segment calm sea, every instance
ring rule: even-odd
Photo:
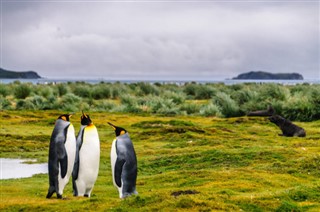
[[[168,83],[177,84],[183,84],[187,82],[196,82],[201,84],[210,83],[222,83],[228,85],[246,83],[272,83],[290,85],[301,84],[305,83],[312,84],[320,84],[320,79],[310,80],[228,80],[230,79],[222,80],[199,80],[195,81],[191,80],[187,80],[183,81],[179,80],[117,80],[95,79],[52,79],[48,78],[32,79],[1,79],[0,77],[0,84],[7,84],[12,83],[16,81],[20,81],[21,83],[44,84],[58,83],[77,82],[87,82],[85,83],[95,84],[103,82],[108,83],[116,83],[114,82],[127,83],[145,82],[154,83],[159,83],[170,84]]]

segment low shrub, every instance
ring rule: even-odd
[[[101,100],[103,101],[99,101],[95,103],[93,103],[93,106],[94,110],[99,111],[113,111],[117,106],[116,104],[108,100]]]
[[[180,107],[180,111],[185,112],[187,114],[199,114],[201,106],[198,104],[196,104],[191,102],[189,103],[183,103]]]
[[[242,115],[240,111],[239,105],[227,94],[222,92],[218,92],[216,96],[214,96],[212,100],[215,105],[219,106],[221,112],[224,117],[234,117]]]
[[[199,114],[200,112],[200,115],[205,116],[212,116],[221,117],[223,116],[220,110],[220,107],[218,105],[211,103],[204,105],[200,108]]]
[[[11,103],[7,98],[0,96],[0,110],[5,110],[5,109],[9,110],[7,109],[12,109],[11,105],[12,107]]]
[[[55,87],[57,91],[58,96],[60,96],[60,97],[65,95],[66,94],[70,92],[69,90],[70,90],[67,84],[63,83],[60,83],[55,86]]]
[[[4,85],[5,84],[0,84],[0,96],[5,97],[9,95],[10,94],[10,90],[9,90],[8,86]]]
[[[111,97],[111,91],[110,86],[109,86],[106,84],[101,84],[94,86],[92,90],[92,97],[97,100],[102,99],[110,99]]]
[[[15,98],[20,99],[24,99],[28,97],[31,93],[32,89],[31,90],[31,85],[24,83],[23,84],[19,84],[15,86],[14,90],[14,94]]]
[[[77,96],[72,93],[67,93],[67,94],[63,96],[55,107],[55,109],[64,110],[64,111],[73,112],[79,111],[80,107],[81,100],[82,100],[81,98]]]

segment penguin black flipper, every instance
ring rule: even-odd
[[[64,142],[60,142],[57,144],[58,154],[58,159],[60,166],[61,179],[65,177],[67,173],[68,163],[68,159],[65,147]]]
[[[79,154],[77,149],[75,160],[74,166],[72,174],[73,181],[74,180],[78,179],[79,167]]]
[[[121,187],[122,183],[121,179],[123,167],[125,163],[125,160],[123,159],[117,158],[114,169],[115,175],[115,181],[118,187]]]
[[[78,196],[78,190],[76,184],[76,180],[78,179],[79,167],[79,153],[78,144],[77,146],[75,159],[74,166],[72,173],[72,178],[73,190],[73,194],[74,196]]]
[[[76,181],[78,178],[80,163],[79,153],[82,146],[83,140],[83,134],[85,126],[81,126],[81,127],[76,139],[76,154],[75,158],[74,167],[72,173],[73,192],[74,197],[75,196],[78,196],[78,189],[76,185]]]
[[[77,136],[76,143],[76,154],[75,158],[74,167],[72,174],[72,176],[73,180],[77,180],[78,179],[79,167],[80,163],[79,154],[83,141],[83,137],[84,127],[81,127],[81,128]]]

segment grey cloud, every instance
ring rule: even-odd
[[[229,78],[246,71],[261,70],[276,72],[300,72],[307,78],[320,78],[319,67],[319,22],[318,18],[319,7],[315,7],[314,3],[297,3],[283,2],[278,4],[241,2],[237,3],[221,3],[208,2],[200,3],[164,2],[148,3],[144,2],[120,3],[49,2],[19,3],[12,4],[7,2],[2,4],[2,20],[3,24],[2,41],[2,59],[1,63],[5,68],[21,70],[32,69],[38,71],[41,75],[49,77],[56,76],[55,72],[68,77],[99,77],[125,79],[129,77],[152,78],[204,79]]]

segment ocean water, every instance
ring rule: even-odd
[[[102,82],[109,83],[116,83],[114,82],[127,83],[145,82],[154,83],[159,83],[170,84],[168,83],[177,84],[183,84],[189,82],[196,82],[201,84],[210,83],[222,83],[227,85],[247,83],[260,83],[258,84],[267,83],[272,83],[290,85],[301,84],[305,83],[312,84],[320,84],[320,79],[295,80],[233,80],[229,79],[223,80],[194,80],[196,81],[190,80],[119,80],[97,79],[78,79],[74,78],[66,79],[53,79],[48,78],[32,79],[0,79],[0,84],[8,84],[13,82],[18,81],[22,83],[43,84],[61,83],[74,82],[85,82],[93,84],[97,84]]]

